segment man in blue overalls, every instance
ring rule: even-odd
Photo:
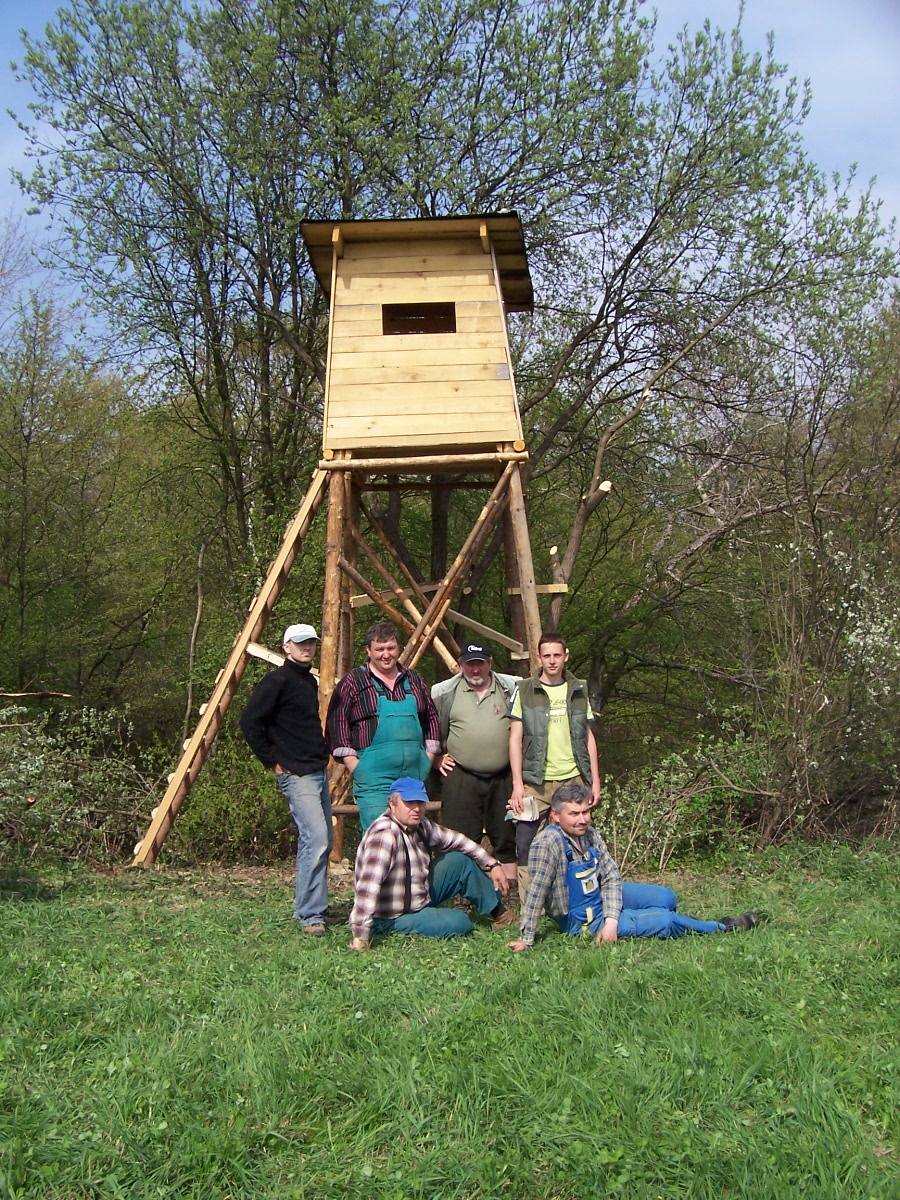
[[[619,937],[678,937],[690,933],[705,934],[757,927],[759,915],[749,912],[716,921],[702,921],[677,913],[677,897],[671,889],[654,885],[625,883],[598,832],[591,826],[591,797],[588,789],[576,782],[560,786],[552,796],[548,826],[534,839],[529,857],[530,877],[522,912],[520,939],[507,944],[516,952],[533,947],[537,926],[545,907],[562,932],[574,935],[589,934],[597,944],[617,941]]]
[[[359,809],[363,832],[384,810],[391,783],[402,776],[424,781],[441,749],[439,719],[427,685],[418,673],[399,664],[400,648],[396,627],[388,623],[377,623],[366,630],[366,663],[346,673],[331,696],[326,722],[326,740],[333,757],[351,771],[354,797]]]

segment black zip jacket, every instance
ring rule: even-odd
[[[277,764],[293,774],[309,774],[324,769],[328,761],[328,753],[320,722],[318,699],[318,681],[309,668],[287,660],[285,664],[263,677],[252,693],[240,717],[241,729],[252,750],[264,765],[271,769]]]

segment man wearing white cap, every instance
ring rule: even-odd
[[[274,772],[278,786],[287,801],[298,830],[294,916],[308,935],[324,936],[327,904],[327,864],[333,841],[330,797],[326,773],[328,754],[319,716],[318,681],[310,669],[318,647],[318,634],[310,624],[294,624],[286,629],[282,645],[287,660],[258,683],[241,715],[240,723],[244,736],[259,760]]]

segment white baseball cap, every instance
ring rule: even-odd
[[[310,640],[319,640],[318,635],[315,630],[310,624],[291,624],[285,631],[283,638],[283,643],[292,642],[298,643]]]

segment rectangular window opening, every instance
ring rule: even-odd
[[[435,303],[382,304],[383,335],[456,333],[456,321],[455,304],[451,302],[433,302]]]

